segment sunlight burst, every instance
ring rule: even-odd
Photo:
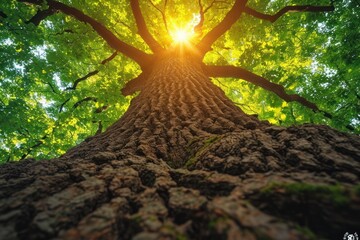
[[[179,19],[171,21],[170,34],[171,37],[174,43],[178,43],[185,44],[190,43],[196,35],[194,29],[199,23],[201,19],[200,14],[193,14],[191,20],[187,22],[182,20],[183,19]]]
[[[171,35],[173,35],[172,37],[175,42],[179,43],[183,43],[189,41],[189,38],[190,40],[192,34],[188,31],[187,31],[184,29],[178,29]]]

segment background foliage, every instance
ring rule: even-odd
[[[125,83],[140,73],[140,69],[134,62],[118,53],[111,61],[102,62],[115,53],[89,26],[61,13],[50,16],[36,26],[27,22],[37,11],[37,7],[10,0],[1,4],[0,29],[0,162],[22,159],[26,157],[51,158],[61,155],[87,137],[103,131],[123,114],[128,107],[131,97],[123,97],[119,91]],[[206,55],[205,63],[240,66],[286,87],[289,93],[298,93],[334,116],[331,120],[320,113],[315,113],[296,103],[286,103],[275,95],[240,79],[213,79],[214,83],[220,86],[233,101],[249,114],[256,114],[262,119],[285,126],[306,123],[326,124],[344,131],[360,132],[360,98],[359,81],[360,51],[359,2],[355,0],[335,1],[335,11],[328,13],[299,13],[287,14],[273,24],[245,15],[223,36],[213,45],[213,50]],[[79,0],[62,2],[77,8],[101,22],[123,40],[147,52],[151,52],[138,35],[128,1],[93,1]],[[165,0],[142,0],[141,6],[150,31],[164,46],[170,44],[171,39],[165,27],[161,12],[165,13],[169,31],[191,22],[199,10],[197,1],[183,0],[168,0],[165,12]],[[274,13],[288,4],[303,4],[328,5],[329,1],[287,0],[250,0],[248,4],[259,11]],[[232,6],[226,1],[215,1],[211,9],[206,12],[203,33],[207,32],[219,22]],[[209,6],[213,0],[202,0],[203,6]]]

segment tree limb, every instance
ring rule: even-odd
[[[97,102],[97,98],[93,97],[87,97],[77,102],[73,105],[74,110],[75,109],[81,105],[83,103],[89,101]]]
[[[79,78],[72,84],[74,85],[65,89],[66,90],[75,90],[78,84],[83,81],[87,80],[88,78],[97,74],[98,72],[99,74],[99,70],[95,70],[91,72],[90,72],[84,76],[80,78]],[[114,52],[111,56],[105,59],[100,63],[103,65],[104,65],[112,60],[117,56],[117,52]]]
[[[152,58],[151,55],[147,54],[140,50],[122,41],[113,34],[112,32],[99,22],[91,17],[85,14],[81,11],[75,8],[59,2],[52,0],[47,1],[49,9],[56,10],[60,11],[90,25],[109,45],[111,47],[121,53],[137,62],[141,67],[144,67],[150,63]],[[32,4],[41,5],[43,1],[37,0],[18,0],[19,2],[23,2]]]
[[[227,31],[229,30],[234,23],[238,20],[241,15],[241,13],[245,11],[245,6],[248,0],[236,0],[235,4],[233,6],[222,21],[209,32],[205,35],[203,39],[197,44],[197,48],[198,48],[200,52],[200,56],[203,57],[207,52],[211,50],[211,45],[221,36]]]
[[[165,0],[164,6],[164,10],[163,11],[158,7],[154,4],[152,0],[149,0],[150,4],[158,11],[159,11],[162,17],[167,34],[168,33],[169,33],[167,21],[166,17],[166,13],[165,13],[167,5],[168,0]]]
[[[255,10],[251,8],[246,6],[244,12],[257,18],[265,20],[272,22],[274,22],[279,18],[288,12],[323,12],[334,11],[334,6],[316,6],[305,5],[301,6],[287,6],[283,8],[275,14],[273,15],[262,13]]]
[[[202,29],[204,22],[205,19],[205,15],[209,9],[210,10],[214,5],[214,4],[218,2],[217,0],[212,0],[212,1],[209,5],[209,6],[204,9],[204,7],[201,0],[198,0],[199,10],[200,20],[198,24],[194,27],[194,31],[198,34],[201,35],[202,33]]]
[[[273,83],[266,79],[249,71],[239,67],[231,66],[204,66],[204,69],[208,75],[208,76],[213,77],[229,77],[240,78],[263,88],[274,93],[287,102],[295,101],[313,110],[313,111],[320,112],[319,108],[315,104],[296,94],[287,94],[284,87],[278,84]]]
[[[84,76],[75,80],[75,81],[71,87],[68,87],[64,90],[75,90],[78,84],[83,81],[87,80],[88,78],[97,74],[98,72],[99,74],[99,70],[95,70],[91,72],[90,72]]]
[[[141,91],[145,85],[145,82],[148,76],[148,72],[142,72],[139,76],[129,81],[121,90],[122,95],[125,96],[131,95],[137,91]]]
[[[321,111],[324,115],[326,117],[332,120],[334,120],[334,118],[338,118],[339,117],[335,117],[331,114],[327,112],[323,111]],[[352,124],[347,124],[346,126],[345,124],[345,128],[351,131],[353,131],[356,129],[352,126],[350,125]],[[343,120],[340,121],[344,122]]]
[[[56,12],[56,10],[49,8],[48,9],[42,10],[38,10],[38,12],[29,20],[25,22],[28,23],[32,23],[36,26],[38,26],[42,20],[43,20],[49,16],[52,15]]]
[[[51,35],[61,35],[65,33],[76,33],[72,30],[70,29],[66,29],[62,31],[57,33]]]
[[[45,82],[49,85],[53,93],[58,94],[55,89],[53,85],[52,85],[50,81]]]
[[[142,15],[138,0],[131,0],[130,2],[133,14],[134,15],[139,34],[142,38],[148,45],[150,48],[154,53],[160,52],[164,49],[161,46],[154,38],[150,33],[147,28],[146,25],[143,15]]]
[[[41,139],[36,141],[37,143],[30,147],[26,150],[26,154],[25,152],[20,159],[20,160],[24,160],[35,148],[40,147],[43,143],[44,145],[44,141],[47,137],[48,139],[48,134],[44,135]]]
[[[194,27],[195,34],[196,33],[199,35],[201,35],[202,31],[202,29],[204,21],[204,8],[201,0],[198,0],[199,10],[200,19],[199,23]],[[213,0],[211,4],[211,5],[213,4],[215,0]]]
[[[0,11],[0,17],[5,18],[7,18],[7,15],[2,11]]]
[[[104,106],[98,108],[93,112],[97,114],[102,112],[106,110],[109,106],[108,105],[104,105]]]
[[[98,122],[98,128],[95,134],[96,135],[100,134],[101,133],[103,128],[102,122],[100,119]]]
[[[65,105],[68,101],[70,101],[71,98],[69,98],[66,100],[60,105],[59,112],[60,114],[62,112]]]

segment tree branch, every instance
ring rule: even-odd
[[[89,101],[97,102],[97,98],[93,97],[87,97],[77,102],[73,105],[74,110],[75,109],[81,105],[83,103]]]
[[[198,0],[199,10],[200,19],[199,23],[194,27],[195,34],[196,33],[199,35],[201,35],[202,31],[202,29],[204,21],[204,13],[205,15],[203,5],[201,0]],[[215,0],[213,0],[211,4],[211,5],[213,4]]]
[[[200,56],[203,57],[207,52],[211,50],[211,45],[221,36],[227,31],[229,30],[234,23],[238,20],[241,15],[241,13],[245,11],[245,6],[248,0],[236,0],[235,4],[233,6],[222,21],[209,32],[205,35],[203,39],[197,44],[197,48],[198,48],[200,52]]]
[[[98,122],[98,128],[95,134],[96,135],[100,134],[101,132],[102,134],[103,124],[102,126],[102,122],[100,119]]]
[[[315,104],[296,94],[287,94],[284,87],[278,84],[273,83],[266,79],[249,71],[239,67],[231,66],[204,66],[204,69],[210,77],[229,77],[240,78],[263,88],[274,93],[287,102],[295,101],[313,110],[313,111],[320,112],[319,108]]]
[[[5,18],[7,18],[7,15],[2,11],[0,11],[0,17]]]
[[[99,70],[95,70],[91,72],[90,72],[84,76],[80,78],[79,78],[72,84],[74,85],[65,89],[66,90],[75,90],[78,84],[83,81],[87,80],[88,78],[97,74],[98,72],[99,74]],[[117,52],[114,52],[111,56],[105,59],[100,63],[103,65],[104,65],[112,60],[117,56]]]
[[[205,15],[209,9],[210,10],[213,7],[215,3],[220,2],[216,0],[212,0],[212,1],[209,5],[209,6],[204,9],[204,7],[201,0],[198,0],[199,10],[200,20],[198,24],[194,27],[194,31],[199,35],[203,34],[202,33],[202,29],[205,19]]]
[[[161,46],[154,38],[150,33],[147,28],[146,25],[143,15],[142,15],[138,0],[132,0],[130,1],[133,14],[135,18],[139,34],[148,45],[150,48],[154,53],[160,52],[164,49]]]
[[[71,98],[69,98],[66,100],[60,105],[59,112],[60,114],[62,112],[65,105],[68,101],[70,101]]]
[[[272,22],[274,22],[279,18],[288,12],[323,12],[334,11],[334,6],[316,6],[305,5],[301,6],[287,6],[283,8],[275,14],[273,15],[262,13],[259,12],[251,8],[246,6],[244,12],[257,18],[265,20]]]
[[[56,11],[56,10],[49,8],[45,10],[38,10],[38,12],[29,20],[25,22],[28,23],[32,23],[36,26],[38,26],[42,20],[43,20],[49,16],[54,14]]]
[[[151,63],[152,56],[122,41],[113,34],[112,32],[99,22],[91,17],[85,14],[81,11],[75,8],[59,2],[52,0],[48,0],[49,9],[56,10],[60,11],[90,25],[109,45],[111,47],[121,53],[137,62],[141,67],[144,67],[150,63]],[[41,5],[43,1],[37,0],[18,0],[19,2],[23,2],[32,4]]]
[[[41,139],[36,141],[37,143],[30,147],[26,150],[26,154],[25,152],[20,159],[20,160],[24,160],[34,149],[42,145],[43,143],[44,145],[44,141],[47,137],[48,139],[48,134],[44,135]]]
[[[99,70],[95,70],[95,71],[90,72],[84,76],[75,80],[75,81],[71,87],[67,87],[65,90],[75,90],[78,84],[83,81],[87,80],[88,78],[97,74],[98,72],[99,74]]]
[[[137,91],[141,91],[145,84],[148,74],[148,72],[142,72],[139,76],[129,81],[121,90],[122,95],[125,96],[131,95]]]
[[[62,31],[57,33],[51,35],[61,35],[65,33],[76,33],[72,30],[70,29],[66,29]]]
[[[167,21],[166,17],[166,13],[165,13],[167,5],[168,0],[165,0],[164,6],[164,10],[163,11],[158,7],[154,4],[152,0],[149,0],[150,4],[158,11],[159,11],[162,17],[167,34],[168,33],[169,33]]]
[[[102,112],[106,110],[109,106],[108,105],[104,105],[104,106],[98,108],[93,112],[97,114]]]
[[[50,81],[45,82],[49,85],[53,93],[58,94],[55,89],[53,85],[52,85]]]

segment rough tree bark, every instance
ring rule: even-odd
[[[125,43],[121,43],[125,48],[126,55],[142,63],[143,73],[122,89],[125,94],[140,91],[123,117],[103,133],[87,139],[58,159],[37,161],[29,159],[0,166],[0,239],[244,239],[316,239],[320,238],[341,239],[345,232],[359,231],[360,199],[359,179],[360,173],[360,137],[339,132],[326,126],[306,125],[286,128],[275,126],[247,115],[227,98],[222,91],[211,82],[209,76],[218,73],[201,62],[205,52],[177,46],[150,56],[129,48]],[[50,0],[48,6],[67,13],[83,21],[88,21],[100,35],[104,31],[110,39],[114,38],[102,25],[80,12]],[[132,5],[139,25],[143,23],[138,1],[133,0]],[[155,50],[159,48],[143,25],[141,33]],[[209,49],[214,37],[208,37],[208,41],[201,42],[199,49]],[[246,1],[236,1],[243,11],[249,11],[244,5]],[[232,17],[226,18],[230,25],[237,20]],[[230,15],[241,15],[232,8]],[[250,75],[262,83],[267,80]],[[115,49],[121,51],[116,42],[112,41]],[[223,34],[216,31],[207,36]],[[26,1],[38,5],[38,0]],[[236,74],[242,74],[238,68]]]
[[[1,166],[1,239],[176,239],[180,238],[201,239],[253,239],[257,238],[284,239],[306,239],[311,237],[305,227],[322,236],[331,238],[359,228],[359,191],[354,188],[360,174],[360,138],[341,133],[327,127],[310,125],[286,128],[272,126],[245,114],[227,98],[221,90],[212,83],[203,71],[201,61],[187,53],[175,50],[159,57],[147,79],[142,82],[142,91],[133,101],[127,113],[104,133],[90,138],[60,158],[49,161],[38,161],[28,160]]]

